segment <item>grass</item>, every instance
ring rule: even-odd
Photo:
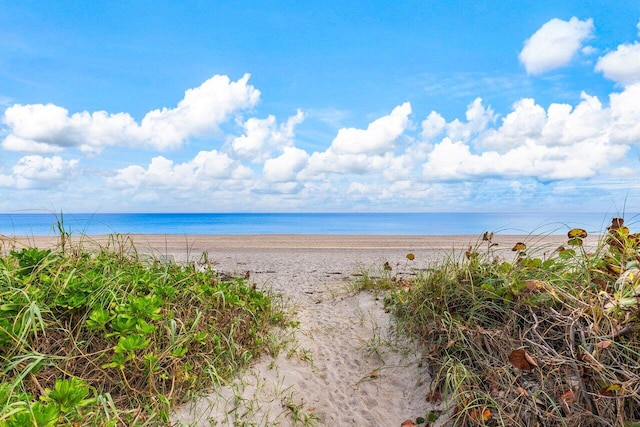
[[[58,246],[54,250],[29,247],[17,249],[14,241],[3,240],[0,263],[0,427],[74,425],[118,426],[169,425],[171,412],[176,406],[229,379],[262,352],[275,350],[270,328],[276,324],[286,326],[285,316],[271,295],[257,290],[244,279],[219,276],[209,264],[179,264],[158,258],[141,256],[127,239],[114,235],[104,247],[85,250],[82,243],[74,245],[60,223],[61,232]]]
[[[407,331],[421,343],[426,361],[432,370],[433,380],[427,400],[435,404],[444,403],[447,407],[443,412],[426,414],[418,420],[426,424],[434,421],[459,426],[640,426],[640,234],[630,232],[621,219],[615,218],[594,248],[584,247],[585,230],[573,229],[568,234],[566,244],[558,248],[541,247],[529,249],[523,241],[513,245],[513,258],[497,255],[492,233],[485,233],[477,245],[459,256],[449,256],[411,277],[398,278],[394,270],[386,267],[376,280],[365,274],[361,284],[362,289],[386,289],[385,305],[395,316],[399,330]]]

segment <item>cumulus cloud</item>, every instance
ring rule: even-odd
[[[488,129],[472,141],[457,140],[448,136],[433,146],[422,167],[423,177],[428,180],[443,181],[484,179],[488,177],[505,178],[529,177],[542,181],[590,178],[599,173],[612,173],[617,163],[624,160],[632,144],[640,145],[640,105],[636,102],[640,97],[640,84],[636,84],[610,96],[610,105],[607,109],[597,97],[582,93],[580,102],[574,107],[567,104],[551,104],[546,110],[532,99],[524,98],[515,103],[512,111],[503,118],[500,126],[494,129]]]
[[[263,162],[270,157],[274,151],[282,151],[282,149],[293,145],[294,131],[295,126],[302,122],[305,116],[303,112],[298,110],[296,115],[292,116],[284,123],[278,126],[275,118],[272,114],[265,119],[251,118],[242,124],[245,130],[244,134],[233,139],[231,146],[235,156],[242,159],[246,159],[255,162]]]
[[[429,141],[435,138],[442,133],[443,130],[445,129],[446,121],[438,112],[432,111],[425,120],[421,123],[422,129],[421,136],[423,140]]]
[[[79,162],[77,159],[65,160],[58,156],[50,157],[44,157],[37,155],[30,155],[21,158],[12,168],[12,174],[8,175],[0,175],[0,186],[22,189],[41,188],[51,188],[65,183],[77,176]]]
[[[154,157],[146,169],[138,165],[132,165],[117,171],[116,176],[109,178],[106,183],[111,187],[118,189],[135,189],[141,187],[166,188],[184,190],[191,190],[199,188],[210,188],[224,182],[247,180],[252,178],[253,172],[248,168],[236,162],[225,153],[221,153],[216,150],[210,151],[201,151],[190,161],[176,164],[171,160],[161,156]]]
[[[567,65],[580,49],[584,41],[591,37],[594,27],[592,18],[582,21],[573,16],[568,22],[556,18],[552,19],[543,25],[525,42],[524,47],[520,53],[519,58],[528,73],[535,75],[544,73]]]
[[[306,151],[293,147],[286,147],[280,156],[267,160],[264,165],[263,172],[264,179],[268,182],[285,182],[294,181],[296,178],[296,174],[303,169],[306,165],[309,157]]]
[[[455,139],[460,139],[467,140],[485,130],[489,124],[496,120],[496,116],[492,108],[483,106],[481,98],[477,98],[467,107],[466,116],[466,122],[455,119],[446,126],[448,136]]]
[[[640,43],[635,42],[632,44],[625,44],[621,45],[615,50],[599,58],[596,65],[595,70],[603,73],[605,77],[623,85],[628,85],[640,82]]]
[[[347,128],[343,128],[339,130],[337,135],[333,141],[330,148],[333,152],[343,154],[377,154],[392,150],[397,139],[405,130],[409,123],[409,116],[411,113],[411,105],[407,102],[395,108],[389,115],[379,118],[368,125],[367,129]]]
[[[2,120],[9,129],[8,135],[1,144],[5,150],[44,153],[57,151],[69,147],[79,147],[83,152],[98,153],[105,147],[115,145],[152,148],[163,150],[180,147],[188,138],[208,135],[213,132],[235,112],[254,106],[259,100],[260,92],[248,83],[248,74],[233,83],[227,76],[217,75],[206,81],[198,87],[186,91],[183,98],[175,108],[165,108],[149,111],[138,124],[128,113],[109,114],[105,111],[70,113],[65,108],[51,104],[14,105],[6,109]]]

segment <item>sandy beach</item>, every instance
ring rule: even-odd
[[[287,332],[288,346],[275,358],[265,355],[233,382],[177,410],[173,420],[179,425],[201,426],[216,425],[303,425],[304,420],[313,420],[315,425],[330,426],[356,425],[399,426],[405,420],[424,416],[432,408],[426,400],[430,378],[429,367],[420,363],[420,350],[407,340],[393,335],[392,320],[384,310],[382,301],[368,292],[354,293],[349,286],[363,272],[378,275],[387,261],[400,273],[408,275],[445,255],[460,254],[479,241],[479,236],[350,236],[286,235],[182,236],[134,235],[120,237],[126,241],[130,238],[139,252],[174,259],[179,262],[201,260],[203,252],[214,268],[231,275],[245,275],[260,288],[280,294],[300,326]],[[550,252],[567,239],[563,236],[496,236],[497,249],[510,256],[512,246],[520,240],[537,247],[547,245]],[[83,237],[84,245],[107,245],[108,236]],[[32,237],[26,241],[39,247],[54,245],[57,239]],[[411,251],[416,259],[409,262],[405,256]]]

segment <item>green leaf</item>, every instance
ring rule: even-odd
[[[116,354],[124,354],[134,352],[143,349],[147,347],[151,340],[150,339],[146,339],[142,336],[137,334],[133,334],[125,337],[120,337],[119,341],[114,350]]]
[[[58,406],[61,412],[65,413],[70,411],[75,408],[85,406],[94,402],[95,399],[86,399],[90,392],[88,385],[83,380],[75,378],[71,378],[70,380],[56,380],[53,390],[46,389],[46,395],[41,399],[43,400],[53,402]]]
[[[187,353],[188,349],[186,347],[178,346],[171,350],[171,355],[173,355],[175,357],[180,357]]]
[[[573,237],[568,240],[567,243],[568,244],[572,246],[582,246],[583,244],[583,240],[579,237]]]
[[[95,308],[91,313],[86,323],[89,329],[99,329],[104,328],[111,318],[110,311],[100,308]]]
[[[155,325],[147,323],[144,319],[139,319],[135,327],[136,331],[144,335],[150,335],[154,333],[157,328]]]
[[[567,260],[571,258],[575,257],[576,253],[575,250],[571,249],[564,249],[566,250],[562,250],[559,254],[559,257],[564,260]]]

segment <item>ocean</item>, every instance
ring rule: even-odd
[[[602,213],[555,213],[551,214],[531,213],[110,213],[81,214],[77,213],[61,214],[45,213],[0,213],[0,234],[7,236],[45,236],[59,234],[56,224],[61,217],[65,230],[73,235],[120,234],[137,234],[189,235],[204,234],[251,234],[382,235],[479,235],[486,231],[504,234],[565,234],[570,228],[579,227],[596,234],[601,233],[615,215]],[[638,222],[638,214],[625,214],[626,224],[633,230],[633,224]]]

